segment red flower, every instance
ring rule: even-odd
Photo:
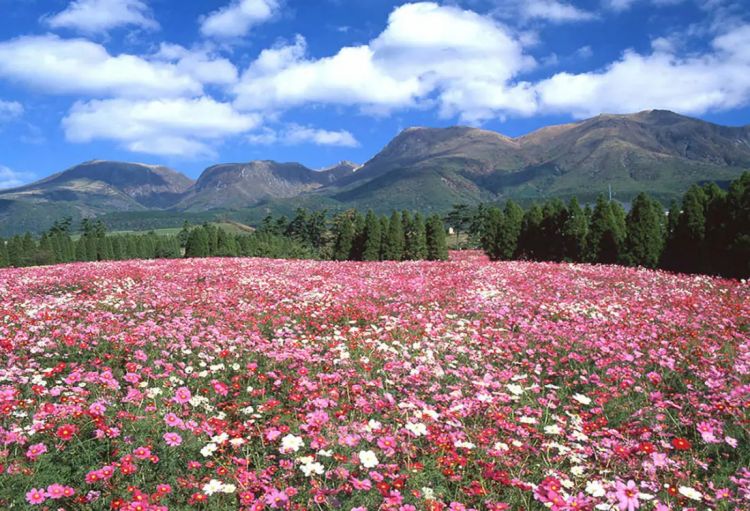
[[[653,443],[649,442],[642,442],[639,446],[639,451],[646,454],[650,454],[656,451],[656,448]]]
[[[673,439],[671,443],[673,447],[677,450],[687,450],[691,449],[692,445],[691,444],[687,439],[679,437],[677,437]]]
[[[65,424],[58,427],[56,431],[56,436],[62,440],[66,441],[71,440],[76,433],[77,433],[78,429],[75,425],[71,424]]]

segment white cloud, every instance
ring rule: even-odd
[[[62,39],[53,35],[40,36],[27,36],[0,43],[0,76],[48,93],[61,94],[81,94],[138,97],[158,97],[202,94],[202,85],[197,79],[180,71],[176,65],[162,62],[150,62],[138,56],[124,54],[113,56],[101,45],[82,39]]]
[[[654,108],[668,109],[687,114],[699,114],[712,110],[724,110],[739,107],[750,103],[750,24],[717,37],[712,44],[712,50],[702,54],[683,57],[676,55],[668,45],[656,44],[651,54],[644,55],[627,50],[621,59],[600,71],[578,74],[560,73],[536,85],[541,110],[571,113],[578,117],[585,117],[604,112],[625,113]]]
[[[159,24],[154,20],[146,3],[142,0],[74,0],[61,12],[43,19],[51,28],[67,28],[90,34],[103,33],[120,26],[137,26],[145,29],[154,30],[159,28]]]
[[[491,116],[490,110],[500,108],[519,113],[533,111],[533,98],[526,84],[510,85],[509,81],[519,72],[532,66],[534,60],[523,54],[522,47],[503,27],[490,18],[454,7],[446,7],[430,2],[403,5],[392,12],[386,29],[367,45],[343,48],[335,55],[315,60],[306,58],[305,40],[300,36],[290,45],[265,50],[243,75],[236,89],[238,107],[248,109],[276,109],[311,103],[358,105],[369,111],[387,111],[398,108],[428,105],[437,102],[443,115],[450,116],[457,114],[464,120],[474,122]]]
[[[23,106],[19,103],[14,101],[8,101],[0,100],[0,123],[20,117],[23,114],[24,110]]]
[[[520,21],[541,20],[556,23],[575,22],[592,20],[596,18],[595,14],[575,6],[571,3],[558,0],[504,0],[498,2],[498,5],[494,12],[498,16],[505,19]]]
[[[358,147],[360,144],[350,132],[345,130],[333,131],[293,124],[283,130],[277,132],[269,128],[265,128],[259,132],[248,136],[249,141],[256,144],[267,145],[279,143],[287,145],[310,144],[322,146],[353,147]]]
[[[0,190],[18,187],[28,182],[34,178],[33,174],[25,172],[21,172],[15,171],[5,166],[0,165]]]
[[[203,84],[229,85],[238,81],[238,72],[233,63],[227,59],[212,54],[207,49],[195,49],[189,50],[177,44],[162,43],[158,52],[153,56],[153,60],[174,64],[178,71],[193,78]]]
[[[62,122],[67,139],[72,142],[89,142],[95,140],[110,140],[118,142],[130,151],[161,155],[189,157],[213,154],[212,144],[225,138],[245,133],[259,126],[261,120],[258,114],[239,114],[228,103],[220,103],[208,96],[194,99],[134,100],[121,99],[99,100],[76,103]]]
[[[201,33],[205,36],[220,39],[227,39],[241,37],[247,34],[252,27],[269,20],[277,14],[280,7],[279,0],[233,0],[230,4],[200,19],[201,27]]]

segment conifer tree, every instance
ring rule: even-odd
[[[585,246],[588,229],[588,219],[585,213],[581,208],[577,199],[573,196],[568,206],[568,214],[562,230],[564,260],[572,262],[582,262],[585,254]]]
[[[623,261],[627,264],[655,268],[660,261],[664,246],[665,234],[664,212],[662,206],[644,193],[640,193],[634,200],[627,216],[626,227],[626,236],[624,246]]]
[[[366,218],[359,211],[355,211],[353,220],[354,228],[354,238],[352,246],[351,257],[352,260],[363,260],[364,248],[365,248],[366,226]]]
[[[0,238],[0,268],[4,268],[10,265],[8,252],[7,243],[3,238]]]
[[[405,240],[403,228],[403,220],[400,213],[398,211],[394,211],[391,216],[388,225],[388,229],[385,243],[383,259],[388,260],[399,261],[404,258],[404,248]]]
[[[381,237],[379,253],[379,260],[384,260],[384,258],[389,228],[389,218],[386,216],[380,216],[380,233]]]
[[[587,242],[588,255],[587,260],[594,263],[613,264],[617,262],[620,254],[622,238],[619,233],[620,227],[616,219],[614,211],[610,203],[605,199],[603,195],[600,195],[593,211]]]
[[[541,226],[543,219],[543,213],[542,209],[539,205],[535,204],[526,211],[522,220],[522,224],[515,257],[523,259],[534,260],[538,260],[543,253],[544,241],[541,232]]]
[[[746,172],[730,185],[726,198],[727,217],[726,230],[724,237],[726,241],[726,266],[722,269],[722,273],[729,277],[742,278],[750,278],[750,172]]]
[[[448,260],[448,251],[445,227],[442,220],[439,215],[435,214],[428,218],[426,228],[427,260]]]
[[[683,197],[682,210],[679,216],[673,239],[674,270],[689,273],[701,271],[702,266],[702,251],[705,234],[705,212],[706,196],[702,188],[698,186],[692,186]]]
[[[369,210],[365,218],[365,224],[363,234],[363,243],[362,260],[367,261],[376,261],[380,259],[381,237],[381,225],[380,221],[373,211]]]
[[[409,251],[413,260],[423,260],[427,259],[427,248],[426,225],[424,218],[421,213],[416,213],[413,220],[413,234]]]
[[[353,256],[353,247],[355,235],[353,219],[350,211],[337,216],[334,221],[334,240],[333,259],[339,261],[350,260]]]
[[[186,247],[185,257],[192,258],[201,258],[209,256],[209,235],[205,227],[201,226],[193,229],[190,234]]]

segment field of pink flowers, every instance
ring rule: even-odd
[[[623,268],[524,263],[489,263],[476,254],[460,254],[450,263],[345,263],[241,259],[154,261],[84,264],[0,271],[0,510],[341,510],[345,511],[488,510],[611,510],[750,509],[750,287],[744,283]]]

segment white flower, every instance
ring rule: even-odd
[[[242,446],[245,442],[246,441],[242,438],[234,438],[230,440],[230,444],[234,447],[238,447]]]
[[[293,452],[297,452],[305,444],[301,437],[293,436],[295,435],[288,434],[282,439],[280,451],[283,453]]]
[[[572,395],[573,399],[580,403],[584,405],[588,405],[591,404],[592,400],[586,396],[579,393]]]
[[[210,443],[209,443],[200,450],[201,454],[205,457],[210,457],[217,449],[218,448],[216,444]]]
[[[409,423],[404,427],[414,435],[418,437],[420,436],[424,436],[427,434],[427,430],[426,426],[422,423]]]
[[[523,424],[536,424],[537,422],[536,418],[525,416],[523,416],[519,418],[519,422]]]
[[[233,484],[223,484],[221,490],[224,493],[234,493],[236,490],[236,486]]]
[[[503,451],[507,451],[511,448],[505,443],[501,442],[496,442],[493,447],[494,450]]]
[[[597,498],[602,497],[606,494],[605,489],[603,485],[600,481],[589,481],[586,486],[585,492],[592,496]]]
[[[317,454],[322,457],[330,457],[333,455],[333,451],[331,450],[319,450]]]
[[[699,501],[702,499],[702,494],[696,490],[690,487],[682,486],[677,490],[680,494],[692,500]]]
[[[434,490],[431,488],[427,487],[423,487],[422,486],[421,491],[423,495],[426,500],[433,500],[435,496]]]
[[[374,452],[370,450],[365,451],[360,451],[358,456],[361,463],[365,468],[373,468],[379,465],[379,462]]]
[[[312,462],[314,463],[303,464],[300,468],[307,478],[314,474],[320,475],[324,473],[324,469],[323,465],[318,462]]]
[[[223,490],[224,485],[222,482],[215,479],[213,479],[206,483],[203,487],[203,491],[206,495],[210,496]]]
[[[560,427],[556,425],[549,425],[551,426],[547,426],[544,428],[544,432],[549,435],[558,435],[562,434],[562,431]]]
[[[457,441],[453,443],[456,448],[474,449],[476,447],[474,443],[462,441]]]
[[[523,387],[517,384],[510,384],[506,385],[506,387],[511,394],[518,396],[523,395],[524,391]]]

